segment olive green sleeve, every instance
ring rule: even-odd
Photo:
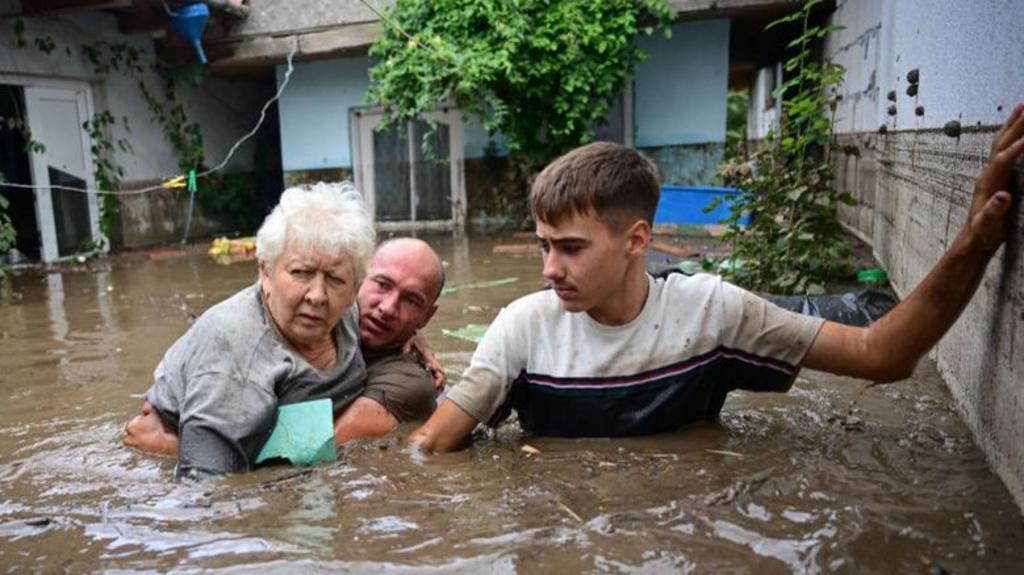
[[[417,360],[413,354],[392,356],[372,363],[367,370],[366,388],[362,396],[378,402],[401,423],[425,419],[432,413],[435,407],[435,391],[433,377]]]

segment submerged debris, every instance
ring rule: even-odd
[[[449,337],[466,340],[475,343],[479,343],[490,324],[473,324],[471,323],[461,328],[452,330],[442,328],[442,335]]]
[[[518,282],[518,277],[506,277],[504,278],[470,283],[454,286],[445,287],[442,291],[442,295],[454,293],[460,290],[475,289],[482,289],[500,286]]]
[[[492,254],[517,255],[539,255],[540,251],[536,244],[505,244],[492,246]]]

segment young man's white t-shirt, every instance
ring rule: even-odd
[[[614,436],[647,434],[673,430],[689,422],[716,418],[730,390],[785,391],[791,385],[804,355],[825,321],[787,311],[715,276],[671,274],[666,280],[649,277],[649,294],[642,311],[631,323],[609,327],[595,321],[586,313],[567,313],[554,291],[548,290],[522,297],[503,309],[485,334],[460,382],[446,396],[479,421],[497,424],[514,407],[525,431],[541,435],[574,436]]]

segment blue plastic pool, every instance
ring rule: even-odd
[[[732,197],[739,193],[737,189],[722,187],[695,187],[662,185],[661,190],[661,197],[656,211],[654,224],[719,224],[729,216]],[[702,210],[715,199],[724,196],[725,200],[712,211],[706,213]],[[745,225],[751,223],[749,215],[739,221]]]

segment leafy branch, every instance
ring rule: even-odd
[[[9,200],[0,192],[0,279],[6,278],[6,256],[9,250],[16,246],[16,231],[7,210],[9,206]],[[6,175],[0,170],[0,187],[6,180]]]
[[[114,117],[108,110],[94,115],[91,119],[83,123],[83,127],[90,136],[92,156],[96,181],[100,189],[114,191],[119,190],[125,174],[124,168],[113,161],[112,157],[116,150],[126,153],[132,153],[131,143],[123,137],[113,141],[108,137],[109,129],[117,123]],[[120,210],[119,205],[114,196],[107,194],[102,196],[99,227],[104,236],[109,238],[113,232],[114,219]],[[122,120],[126,132],[131,133],[126,115]]]
[[[487,130],[503,132],[509,152],[543,160],[592,140],[594,127],[603,122],[626,78],[644,57],[635,38],[662,28],[667,36],[671,12],[663,0],[564,0],[557,2],[542,0],[398,0],[385,17],[387,32],[369,51],[379,62],[370,70],[371,82],[367,100],[384,108],[385,124],[403,125],[447,101],[480,120]]]
[[[779,127],[768,134],[767,146],[749,157],[735,156],[720,166],[719,174],[725,183],[740,190],[727,221],[729,229],[722,239],[732,246],[731,265],[725,267],[724,276],[744,286],[781,293],[820,292],[826,282],[848,271],[844,259],[850,254],[836,216],[840,204],[854,205],[852,195],[835,190],[829,152],[833,137],[833,119],[826,110],[834,109],[835,89],[843,80],[844,68],[830,62],[818,63],[813,57],[813,45],[839,27],[811,25],[811,10],[823,0],[807,0],[797,12],[769,24],[768,28],[788,24],[799,24],[798,35],[787,46],[793,53],[783,66],[787,79],[772,94],[782,102]],[[755,216],[750,226],[740,225],[741,219],[752,212]]]

